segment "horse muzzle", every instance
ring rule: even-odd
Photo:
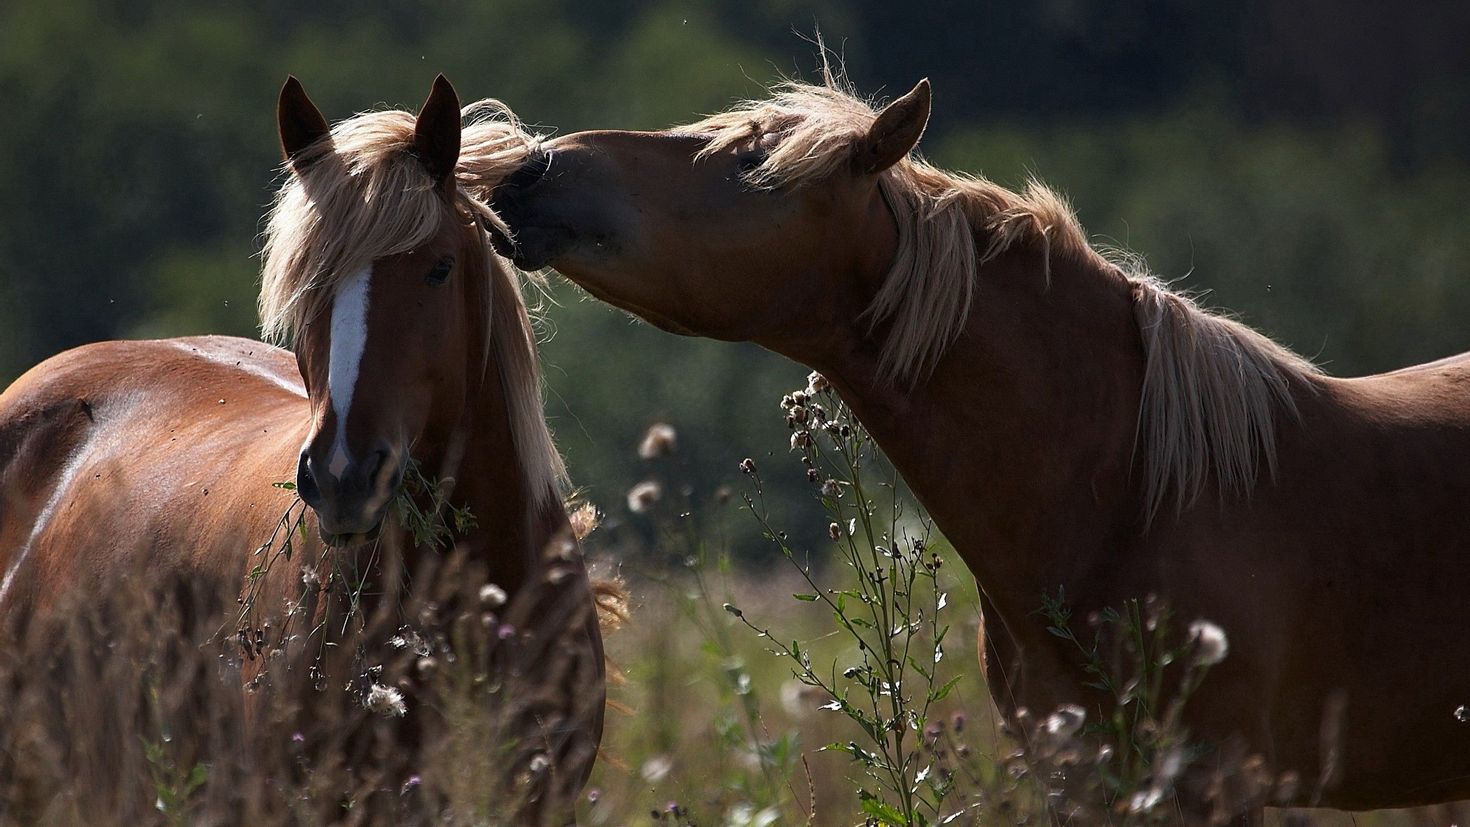
[[[389,508],[402,485],[404,465],[391,450],[379,449],[359,462],[349,462],[339,475],[320,468],[310,451],[303,451],[298,465],[297,494],[317,513],[321,537],[328,545],[340,547],[358,545],[376,539]]]
[[[558,199],[546,184],[552,161],[551,153],[539,152],[532,155],[523,166],[495,187],[490,202],[491,207],[513,233],[510,237],[495,228],[490,230],[490,240],[497,253],[511,259],[519,269],[537,270],[548,266],[577,241],[577,235],[567,222],[558,218],[550,204]]]

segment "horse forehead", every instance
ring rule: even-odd
[[[328,374],[328,391],[336,421],[336,436],[329,464],[329,472],[339,477],[349,461],[346,443],[347,423],[360,373],[363,354],[366,348],[373,268],[370,264],[346,279],[336,288],[331,310]]]
[[[330,321],[330,364],[334,370],[340,366],[354,371],[366,338],[368,315],[373,283],[374,266],[369,264],[341,281],[334,290],[329,313]]]

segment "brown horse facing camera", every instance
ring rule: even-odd
[[[1303,781],[1290,803],[1358,809],[1404,806],[1470,797],[1470,727],[1455,710],[1470,701],[1470,597],[1470,358],[1459,357],[1368,378],[1335,379],[1240,323],[1209,313],[1134,266],[1111,262],[1092,249],[1064,201],[1038,184],[1016,193],[982,179],[941,171],[911,156],[931,112],[927,80],[878,113],[829,79],[825,86],[785,84],[770,98],[664,132],[590,131],[552,139],[496,190],[491,203],[514,233],[496,242],[525,269],[550,265],[598,297],[675,333],[754,342],[819,370],[867,426],[964,560],[981,587],[987,681],[1001,709],[1042,714],[1066,702],[1098,709],[1071,643],[1049,636],[1036,610],[1062,586],[1078,617],[1155,593],[1183,619],[1207,618],[1228,632],[1229,652],[1184,710],[1190,733],[1209,742],[1242,744],[1276,772],[1294,771]]]
[[[31,370],[0,396],[0,611],[6,619],[44,617],[70,595],[103,594],[117,571],[221,585],[220,607],[197,628],[198,642],[235,618],[235,594],[294,498],[272,484],[292,479],[319,529],[298,541],[294,556],[275,560],[253,600],[263,615],[254,628],[283,630],[292,620],[269,612],[288,604],[307,617],[294,640],[256,640],[258,650],[285,649],[288,669],[270,681],[314,681],[339,694],[370,665],[353,660],[364,642],[337,634],[348,597],[336,572],[365,571],[370,581],[356,593],[358,625],[385,615],[389,631],[407,622],[408,582],[433,557],[443,572],[453,557],[495,589],[466,592],[496,606],[498,646],[529,691],[499,697],[524,706],[514,744],[473,744],[513,788],[498,794],[507,823],[567,825],[600,743],[604,698],[603,651],[593,593],[561,497],[563,470],[542,414],[534,340],[517,278],[490,248],[485,228],[499,222],[486,205],[485,176],[517,166],[527,149],[514,120],[493,101],[470,106],[466,128],[454,89],[440,76],[420,114],[382,110],[329,126],[293,77],[282,90],[277,114],[290,172],[274,206],[266,236],[261,311],[266,334],[294,339],[295,355],[259,342],[220,337],[100,343],[60,354]],[[416,544],[388,511],[412,467],[442,482],[449,506],[469,509],[476,523],[457,534],[453,556]],[[401,705],[397,687],[360,685],[342,699],[359,714],[376,704],[403,747],[428,757],[450,739],[455,723],[430,703]],[[269,656],[246,663],[242,680],[258,682]],[[488,790],[497,779],[476,778]]]

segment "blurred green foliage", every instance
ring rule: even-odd
[[[107,337],[253,332],[257,235],[278,169],[272,106],[285,74],[297,73],[331,119],[380,105],[417,106],[435,72],[446,71],[466,99],[494,95],[542,129],[653,128],[685,121],[754,94],[779,73],[811,73],[818,51],[803,35],[818,26],[862,90],[893,95],[927,74],[936,84],[935,116],[922,148],[938,162],[1016,184],[1031,172],[1070,194],[1091,231],[1143,254],[1160,274],[1215,293],[1212,299],[1340,373],[1381,370],[1470,347],[1470,234],[1464,232],[1470,177],[1470,119],[1466,6],[1405,16],[1375,4],[1252,1],[1203,9],[1185,0],[1123,0],[1117,3],[903,4],[857,0],[613,0],[400,0],[388,4],[126,0],[10,0],[0,9],[0,319],[0,384],[59,349]],[[664,419],[677,426],[694,499],[710,496],[743,456],[781,448],[786,437],[772,406],[782,391],[801,385],[805,370],[750,346],[672,339],[557,284],[545,315],[549,410],[574,476],[594,502],[621,513],[621,493],[643,473],[632,451],[647,424]]]

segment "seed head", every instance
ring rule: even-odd
[[[640,458],[647,460],[674,453],[677,447],[677,434],[674,428],[669,424],[660,422],[650,426],[640,444],[638,450]]]
[[[1228,640],[1223,630],[1218,626],[1206,620],[1196,620],[1189,625],[1189,639],[1194,648],[1194,663],[1203,666],[1212,666],[1221,662],[1228,653]]]
[[[662,498],[662,487],[657,481],[647,480],[636,484],[627,494],[627,502],[629,510],[635,514],[643,514],[649,511]]]
[[[1042,730],[1047,734],[1059,739],[1069,738],[1077,733],[1085,723],[1086,713],[1082,707],[1076,705],[1068,704],[1057,708],[1056,712],[1043,721]]]
[[[501,587],[493,583],[488,583],[480,587],[478,595],[481,602],[484,606],[491,608],[498,608],[506,603],[507,599],[507,594]]]
[[[369,690],[363,702],[366,709],[375,714],[385,717],[402,717],[406,712],[406,706],[401,692],[394,688],[375,682]]]

